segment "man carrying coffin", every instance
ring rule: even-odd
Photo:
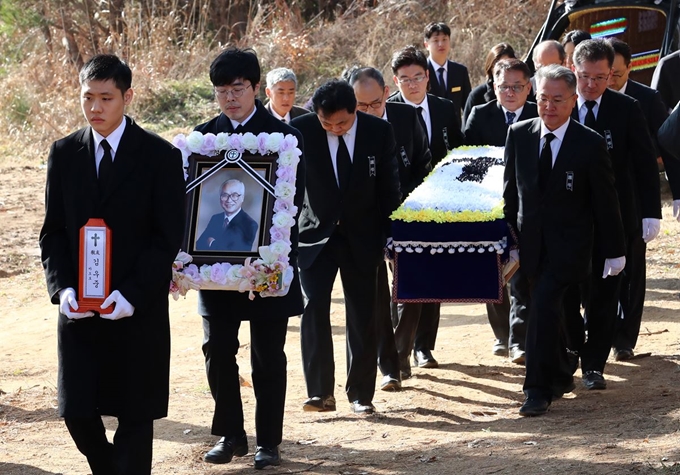
[[[506,162],[504,180],[504,212],[506,219],[518,236],[520,265],[529,280],[531,302],[526,344],[526,375],[523,387],[526,399],[519,412],[522,416],[544,415],[554,398],[574,389],[573,375],[567,360],[565,343],[563,306],[565,293],[568,287],[585,279],[588,274],[594,249],[604,262],[604,269],[598,277],[606,279],[621,272],[625,264],[625,245],[612,168],[603,137],[569,117],[576,102],[576,77],[569,69],[551,64],[537,71],[538,118],[511,125],[508,133],[505,151]]]
[[[302,313],[303,305],[297,269],[298,228],[296,223],[291,232],[290,266],[296,271],[287,296],[249,299],[248,294],[234,291],[199,290],[198,311],[203,317],[204,342],[202,347],[205,358],[208,381],[215,404],[211,433],[220,437],[214,448],[204,455],[204,461],[221,465],[230,462],[233,456],[245,456],[248,452],[248,443],[244,427],[244,420],[236,355],[239,349],[238,333],[242,321],[250,320],[250,344],[253,388],[256,400],[255,418],[256,446],[254,465],[256,469],[280,464],[279,446],[282,440],[283,419],[287,377],[286,372],[287,363],[284,347],[289,317]],[[260,65],[254,51],[230,47],[223,51],[211,64],[210,77],[221,112],[218,116],[195,128],[201,133],[274,133],[292,134],[297,137],[299,149],[303,149],[302,138],[299,132],[270,114],[256,97],[260,86]],[[300,210],[304,193],[304,154],[298,165],[294,203]]]
[[[153,420],[166,417],[168,408],[170,360],[170,336],[168,293],[173,262],[181,245],[184,228],[184,206],[185,196],[181,154],[163,139],[142,129],[123,112],[133,97],[131,69],[115,55],[95,55],[80,70],[81,108],[89,126],[54,143],[48,156],[45,218],[40,234],[40,244],[48,291],[52,302],[59,305],[58,334],[59,371],[57,379],[59,411],[79,451],[86,456],[93,475],[151,474],[152,462]],[[110,260],[102,248],[100,260],[86,261],[88,267],[107,267],[110,271],[108,286],[111,292],[95,310],[86,310],[76,302],[84,302],[87,293],[79,284],[79,272],[86,281],[86,269],[80,269],[80,229],[92,218],[101,218],[110,230]],[[118,424],[112,443],[108,441],[101,415],[117,416]],[[96,253],[104,246],[99,234],[93,234],[94,243],[90,253]],[[102,280],[105,270],[97,278],[97,289],[106,283]]]

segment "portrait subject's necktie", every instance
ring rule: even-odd
[[[339,145],[336,157],[336,162],[339,186],[341,191],[345,191],[348,186],[351,174],[351,168],[352,164],[349,152],[345,142],[342,136],[338,136],[339,141]]]
[[[516,112],[506,111],[506,124],[508,125],[512,125],[514,122],[516,116]]]
[[[539,157],[539,186],[541,193],[545,192],[552,168],[553,162],[552,152],[550,144],[553,139],[555,139],[555,134],[549,133],[544,136],[545,141]]]
[[[596,125],[596,120],[593,109],[597,103],[592,100],[584,102],[588,110],[585,117],[584,125],[594,130]]]
[[[446,91],[446,86],[444,74],[445,70],[445,68],[441,67],[439,68],[438,69],[438,80],[442,90]]]
[[[223,223],[223,230],[226,230],[230,221],[228,217],[225,216]]]
[[[101,143],[104,153],[99,165],[98,178],[100,188],[104,188],[110,177],[112,168],[112,161],[111,146],[105,138]]]
[[[417,107],[416,107],[418,119],[423,129],[426,139],[428,139],[428,147],[429,145],[429,138],[428,131],[425,120],[422,114],[423,110],[423,107],[419,106]]]

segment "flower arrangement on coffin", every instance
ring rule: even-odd
[[[240,153],[248,152],[263,155],[278,153],[276,174],[274,211],[270,233],[270,245],[258,247],[259,259],[247,258],[243,264],[216,263],[199,267],[191,263],[192,257],[185,252],[179,252],[173,266],[173,276],[169,291],[176,300],[192,289],[237,290],[241,292],[249,292],[249,298],[254,299],[254,292],[259,292],[261,297],[281,296],[286,295],[295,272],[289,264],[289,254],[291,250],[290,236],[298,209],[294,204],[296,173],[301,154],[296,136],[290,134],[274,133],[246,134],[211,133],[205,134],[195,131],[186,136],[182,133],[174,137],[172,142],[182,153],[185,168],[189,167],[188,158],[192,153],[208,156],[214,156],[229,150],[236,150]]]

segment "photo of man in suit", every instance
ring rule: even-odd
[[[219,198],[219,202],[223,211],[212,216],[206,228],[196,242],[196,250],[243,251],[251,251],[257,234],[258,224],[242,207],[246,194],[244,183],[236,179],[228,179],[221,184]]]
[[[391,62],[394,82],[399,91],[388,98],[388,102],[405,103],[415,108],[423,129],[426,133],[431,154],[432,168],[447,155],[448,151],[463,144],[463,135],[460,125],[459,112],[451,101],[426,93],[429,75],[427,58],[421,50],[414,46],[408,46],[394,53]],[[396,343],[402,360],[408,361],[409,354],[412,350],[415,366],[423,368],[436,368],[439,364],[432,354],[435,345],[440,316],[440,303],[425,303],[420,310],[413,306],[399,305],[399,321],[395,328]],[[420,312],[420,318],[409,316],[403,319],[403,312]]]
[[[389,95],[389,89],[381,73],[376,68],[368,67],[354,70],[348,81],[354,90],[358,110],[386,120],[393,126],[397,148],[397,158],[402,196],[402,201],[421,183],[431,170],[431,156],[425,133],[418,119],[416,110],[408,105],[395,102],[386,102]],[[376,304],[376,317],[378,324],[378,366],[383,376],[381,390],[396,390],[401,388],[401,380],[410,377],[411,371],[408,356],[411,349],[401,349],[407,358],[400,360],[398,351],[395,345],[393,322],[398,320],[397,310],[391,301],[391,291],[388,284],[387,266],[384,262],[379,265]],[[421,314],[417,310],[412,316],[419,319]],[[410,304],[420,309],[421,304]]]
[[[265,92],[270,101],[265,106],[268,112],[288,125],[291,120],[304,114],[311,113],[306,109],[295,105],[297,86],[297,78],[294,72],[287,68],[277,68],[268,72],[266,76],[266,85]]]
[[[373,399],[376,375],[376,327],[374,310],[378,267],[383,260],[385,244],[391,235],[390,214],[398,207],[401,197],[393,129],[387,121],[356,111],[357,102],[352,87],[344,80],[331,80],[315,91],[312,102],[315,113],[299,117],[290,124],[302,133],[310,159],[307,166],[305,199],[300,216],[300,257],[301,281],[307,300],[300,325],[303,366],[308,396],[302,410],[317,412],[336,410],[335,389],[335,368],[330,317],[331,297],[334,282],[339,271],[342,282],[346,307],[347,370],[346,393],[352,411],[359,414],[374,413]]]
[[[497,62],[493,70],[494,84],[497,99],[486,104],[473,107],[465,127],[465,140],[467,145],[482,145],[504,146],[508,129],[512,124],[538,116],[536,103],[526,101],[531,91],[530,70],[526,64],[516,59],[508,59]],[[513,363],[525,364],[525,347],[526,323],[528,318],[529,298],[528,282],[520,267],[510,280],[511,292],[504,287],[502,303],[494,304],[486,303],[488,319],[495,337],[492,353],[497,356],[509,356]]]
[[[248,294],[232,291],[198,290],[198,312],[203,318],[204,339],[202,348],[204,356],[208,381],[215,404],[211,432],[220,438],[212,449],[205,454],[204,459],[207,463],[222,464],[229,463],[234,456],[245,456],[248,452],[248,442],[245,430],[239,371],[236,356],[239,350],[239,330],[242,321],[250,321],[250,350],[253,388],[256,401],[255,415],[256,447],[253,466],[258,469],[281,463],[279,447],[283,437],[283,423],[287,376],[287,360],[284,348],[289,317],[303,313],[303,304],[297,268],[298,246],[298,227],[296,222],[291,231],[290,267],[295,271],[287,296],[263,298],[256,294],[254,299],[250,301]],[[258,58],[253,50],[230,47],[221,52],[213,61],[210,68],[210,77],[221,114],[194,129],[202,133],[280,133],[294,135],[303,154],[297,168],[294,204],[301,210],[304,193],[305,176],[304,145],[299,132],[271,115],[256,97],[259,91],[261,71]],[[236,189],[230,193],[241,193]]]
[[[526,342],[526,374],[523,388],[526,398],[518,413],[523,416],[537,416],[545,413],[553,400],[574,389],[572,370],[567,359],[563,307],[565,294],[569,286],[580,282],[588,276],[593,250],[603,257],[603,267],[598,270],[598,278],[608,280],[622,271],[625,264],[625,244],[614,182],[614,175],[604,139],[593,131],[570,118],[576,99],[576,77],[569,69],[552,64],[537,71],[538,118],[514,124],[509,129],[505,148],[504,201],[505,218],[519,237],[519,262],[529,281],[531,302]]]
[[[577,103],[572,112],[572,118],[598,132],[605,140],[615,173],[615,182],[625,234],[627,261],[637,262],[636,254],[636,243],[641,238],[646,244],[656,237],[660,228],[661,209],[660,188],[656,155],[643,112],[637,100],[607,88],[615,55],[613,48],[603,38],[582,41],[575,49],[573,57],[574,64],[573,69],[577,77]],[[573,338],[571,349],[579,352],[584,386],[588,389],[602,390],[607,388],[603,373],[613,341],[620,296],[621,277],[599,280],[599,274],[604,264],[604,257],[596,252],[593,256],[592,277],[582,285],[581,296],[574,288],[570,293],[567,318]],[[585,302],[585,321],[588,337],[584,344],[584,332],[582,328],[584,323],[579,311],[581,301]]]
[[[185,186],[180,152],[160,137],[143,129],[123,113],[133,98],[131,69],[115,55],[95,55],[79,70],[81,110],[90,125],[52,144],[48,159],[45,218],[40,234],[41,255],[51,301],[59,305],[58,336],[59,367],[57,381],[59,411],[79,451],[86,456],[93,475],[151,474],[154,419],[166,418],[168,410],[170,359],[170,334],[168,294],[173,262],[181,245],[184,229]],[[80,230],[90,218],[102,218],[111,231],[110,292],[100,307],[104,309],[116,304],[111,314],[79,310],[78,296]],[[112,443],[107,440],[102,415],[116,416],[118,424]]]

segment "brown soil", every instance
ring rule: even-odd
[[[517,415],[522,398],[523,368],[491,354],[492,335],[482,305],[444,305],[436,356],[441,364],[439,369],[417,370],[399,393],[377,392],[374,402],[379,412],[366,418],[353,415],[342,398],[345,366],[342,291],[337,285],[333,306],[338,412],[323,414],[304,413],[300,408],[306,394],[300,362],[299,319],[290,319],[287,352],[289,360],[289,383],[282,454],[285,462],[271,473],[341,474],[346,475],[373,474],[619,474],[680,473],[680,348],[678,312],[680,305],[680,252],[676,252],[680,225],[672,219],[666,195],[661,235],[648,249],[647,303],[637,352],[652,352],[652,356],[626,363],[611,362],[607,367],[609,386],[606,391],[588,392],[579,384],[573,394],[555,402],[545,417],[525,419]],[[89,474],[85,459],[77,451],[56,411],[56,308],[47,300],[38,254],[37,237],[42,217],[45,168],[0,168],[0,299],[4,309],[0,316],[0,475]],[[202,455],[216,440],[208,431],[213,409],[201,358],[201,322],[196,313],[195,295],[171,304],[173,345],[170,416],[156,423],[154,474],[219,474],[252,472],[252,454],[224,466],[210,466],[202,462]],[[248,433],[252,449],[254,398],[250,387],[243,388]],[[239,362],[243,376],[249,375],[248,324],[244,324]],[[115,430],[115,420],[106,419],[107,428]]]

